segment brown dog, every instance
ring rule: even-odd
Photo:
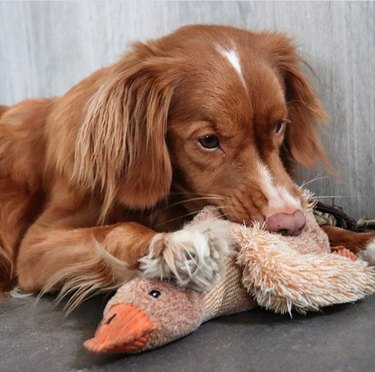
[[[220,221],[176,232],[186,218],[208,204],[217,206],[229,220],[248,223],[255,220],[264,222],[269,230],[292,235],[298,234],[306,222],[302,211],[305,203],[302,193],[289,176],[292,161],[311,167],[317,158],[328,164],[319,136],[319,121],[327,118],[322,106],[300,67],[300,60],[289,38],[282,34],[268,32],[254,33],[229,27],[196,25],[185,27],[166,37],[144,44],[138,44],[116,64],[98,71],[58,98],[26,100],[12,107],[1,107],[0,116],[0,288],[4,290],[16,282],[27,292],[62,287],[88,290],[113,288],[140,270],[150,276],[173,277],[181,284],[204,290],[216,278],[225,249],[225,223]],[[374,255],[374,234],[360,235],[350,234],[348,247],[367,248]],[[344,233],[334,236],[337,230],[331,235],[337,245]]]

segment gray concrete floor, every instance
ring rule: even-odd
[[[61,306],[55,306],[52,296],[46,296],[34,307],[34,298],[0,299],[0,371],[71,371],[84,370],[109,371],[230,371],[375,371],[375,295],[355,304],[341,305],[326,309],[324,313],[296,316],[292,319],[259,309],[213,320],[203,325],[199,330],[187,337],[157,350],[134,356],[111,355],[97,356],[87,353],[82,347],[82,342],[92,336],[101,316],[106,300],[103,296],[88,301],[69,317],[64,318]]]

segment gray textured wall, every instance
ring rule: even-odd
[[[374,111],[375,101],[375,2],[261,2],[222,1],[148,2],[134,0],[125,2],[0,2],[0,103],[11,104],[26,97],[41,96],[51,96],[61,94],[91,72],[114,61],[124,52],[131,41],[157,37],[172,31],[182,25],[192,23],[215,23],[228,24],[251,29],[270,29],[287,32],[295,37],[302,53],[316,72],[314,83],[331,117],[331,126],[325,137],[328,152],[341,175],[339,179],[326,178],[313,182],[309,185],[314,192],[323,197],[335,196],[335,202],[357,217],[366,216],[375,216],[375,157],[374,153],[375,123]],[[300,170],[300,182],[324,175],[322,169],[311,171]]]

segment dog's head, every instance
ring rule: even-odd
[[[203,198],[190,203],[190,208],[198,209],[205,204],[218,205],[230,220],[248,223],[254,220],[265,221],[271,230],[283,230],[287,233],[296,233],[304,223],[302,214],[303,198],[300,190],[292,181],[286,169],[292,160],[306,166],[312,166],[319,157],[327,165],[326,156],[321,144],[318,122],[326,118],[322,106],[300,67],[301,61],[288,37],[282,34],[266,32],[254,33],[223,26],[187,26],[164,38],[144,44],[136,44],[133,51],[111,69],[89,104],[85,121],[80,131],[76,156],[80,170],[91,183],[101,182],[106,191],[127,206],[138,208],[151,207],[171,193],[171,188],[179,192]]]

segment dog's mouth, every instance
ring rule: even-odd
[[[220,207],[214,207],[218,209],[217,210],[220,217],[221,218],[230,222],[239,223],[237,224],[245,225],[249,227],[253,227],[256,225],[263,225],[264,223],[264,218],[260,219],[249,217],[243,218],[235,216],[229,215],[228,210],[223,209]]]
[[[84,342],[84,347],[89,351],[95,353],[132,353],[143,350],[147,345],[150,336],[153,331],[157,329],[156,323],[152,322],[144,312],[136,306],[131,304],[121,304],[112,306],[96,331],[94,338],[88,340]]]

